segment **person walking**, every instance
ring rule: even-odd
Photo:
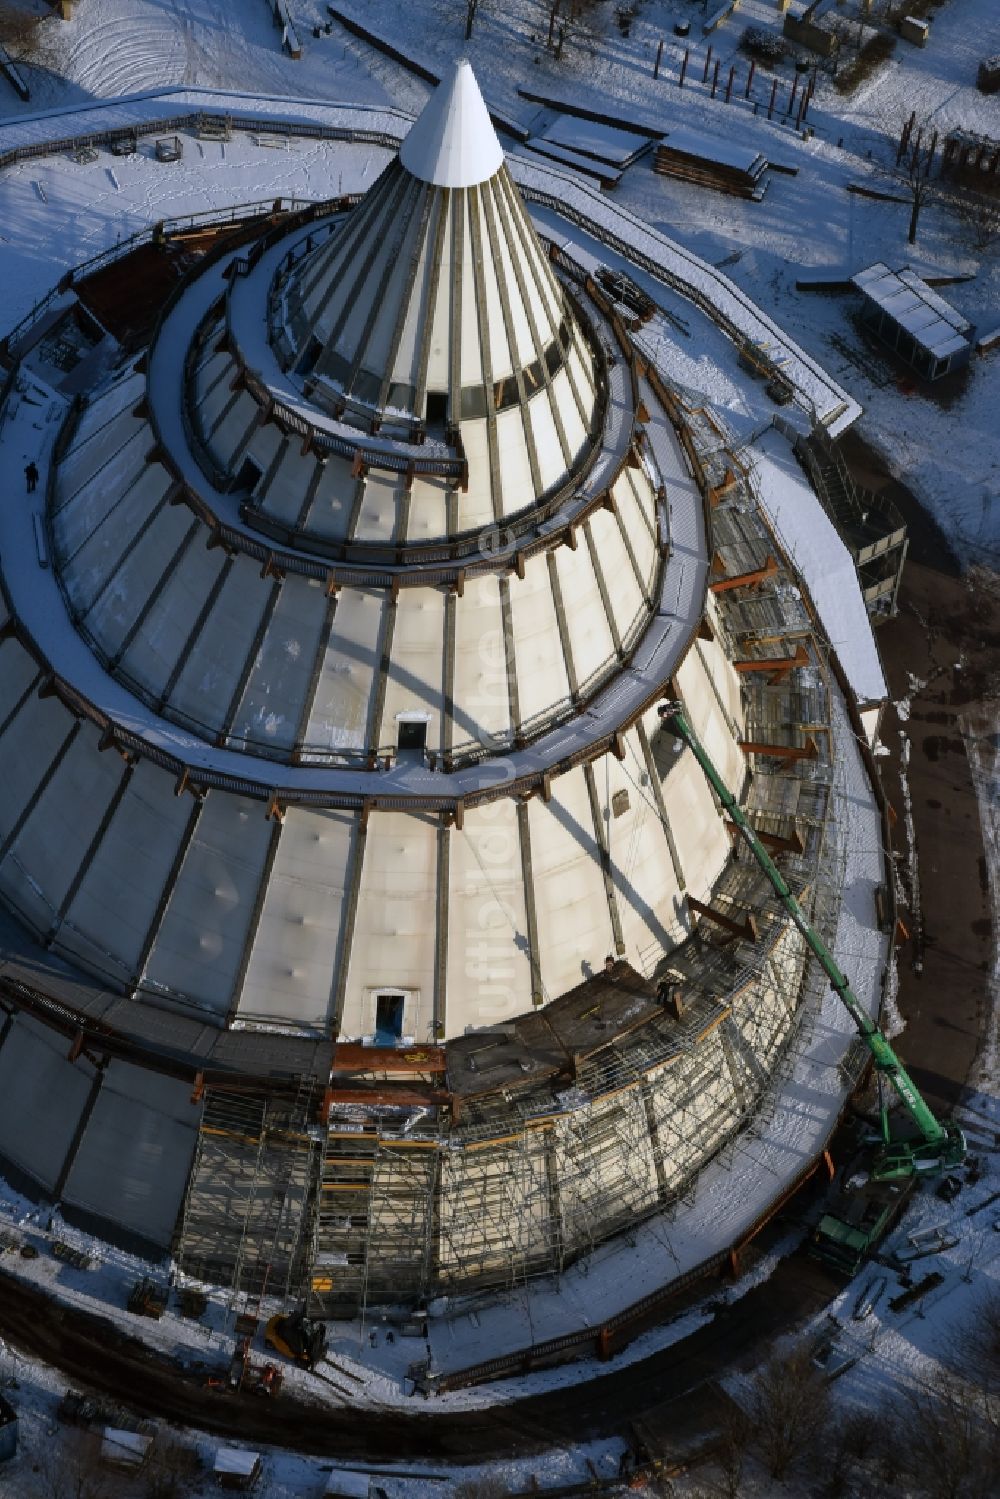
[[[29,461],[25,468],[25,474],[28,494],[35,492],[39,477],[39,472],[34,461]]]

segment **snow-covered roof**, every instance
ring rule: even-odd
[[[668,150],[749,173],[763,169],[765,158],[755,147],[742,144],[739,140],[727,140],[692,129],[684,128],[670,130],[663,144]]]
[[[780,542],[802,578],[820,618],[824,630],[861,706],[883,701],[888,693],[870,622],[853,561],[837,531],[801,471],[787,441],[772,428],[753,444],[752,453],[757,474],[759,497]]]
[[[217,1452],[213,1470],[214,1474],[222,1474],[246,1477],[252,1476],[260,1462],[259,1454],[249,1450],[233,1447],[231,1448],[220,1448]]]
[[[907,267],[897,272],[891,271],[885,264],[878,262],[855,275],[852,279],[854,285],[868,298],[881,308],[921,346],[937,359],[943,359],[967,347],[971,324],[954,308],[926,284],[914,271]]]
[[[345,1470],[335,1470],[330,1474],[324,1494],[324,1499],[367,1499],[370,1492],[370,1480],[368,1474]]]
[[[103,1460],[120,1466],[131,1467],[140,1466],[145,1459],[153,1438],[149,1435],[111,1427],[105,1427],[102,1434],[101,1455]]]
[[[503,164],[504,154],[470,64],[466,59],[461,59],[450,77],[442,80],[400,147],[400,161],[410,174],[433,185],[450,188],[466,188],[487,181]]]

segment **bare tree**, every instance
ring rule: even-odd
[[[907,243],[915,244],[920,215],[924,206],[939,196],[939,184],[931,175],[937,144],[937,131],[928,124],[916,125],[912,118],[902,133],[894,167],[890,168],[890,174],[903,189],[911,210]]]
[[[906,1445],[904,1451],[905,1466],[916,1485],[932,1499],[993,1499],[996,1493],[996,1476],[1000,1469],[1000,1406],[988,1390],[980,1390],[967,1381],[952,1375],[937,1380],[934,1388],[919,1387],[905,1396]]]
[[[470,40],[472,36],[474,23],[478,8],[479,0],[467,0],[466,28],[465,33],[465,40]]]
[[[24,1499],[109,1499],[116,1487],[109,1473],[101,1464],[96,1440],[91,1434],[66,1432],[55,1445],[48,1450],[35,1471],[25,1479]]]
[[[968,231],[977,250],[984,251],[1000,241],[1000,194],[978,192],[959,183],[951,196],[956,214]]]
[[[797,1460],[809,1452],[817,1441],[827,1421],[829,1406],[829,1392],[825,1379],[813,1364],[809,1347],[802,1346],[785,1355],[774,1354],[754,1377],[748,1414],[757,1445],[772,1477],[779,1481],[784,1478]]]

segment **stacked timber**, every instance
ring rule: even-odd
[[[688,130],[672,131],[667,140],[656,148],[652,167],[658,174],[696,183],[743,198],[760,201],[766,188],[764,174],[768,165],[767,158],[756,150],[726,142]]]

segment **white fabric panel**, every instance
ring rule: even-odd
[[[261,803],[210,790],[205,800],[198,826],[173,889],[144,973],[143,988],[181,996],[223,1021],[228,1011],[273,827]]]
[[[272,434],[271,442],[275,449],[279,440],[285,442],[284,450],[275,470],[263,491],[259,485],[255,491],[256,501],[265,514],[291,525],[296,523],[315,469],[315,460],[311,457],[305,459],[301,456],[299,443],[281,438],[275,427],[267,427],[249,444],[249,455],[262,467],[262,485],[274,456],[274,451],[265,454],[261,450],[264,433]]]
[[[567,624],[567,629],[578,685],[582,691],[595,672],[608,669],[615,654],[615,647],[589,550],[583,537],[579,536],[576,551],[561,546],[554,553]]]
[[[585,363],[573,339],[570,344],[569,351],[565,356],[569,374],[572,378],[575,389],[584,403],[585,409],[591,410],[596,393],[592,364],[589,357]]]
[[[452,245],[452,214],[450,205],[445,230],[442,238],[440,262],[436,289],[427,333],[428,343],[428,358],[426,374],[426,390],[431,391],[447,391],[449,386],[449,375]]]
[[[15,638],[0,641],[0,725],[4,722],[39,671],[34,660]]]
[[[191,524],[191,513],[186,507],[168,505],[159,511],[116,572],[108,586],[85,615],[86,626],[108,656],[116,656],[125,637],[181,543]]]
[[[680,863],[689,889],[701,899],[711,888],[732,849],[705,776],[691,754],[674,752],[675,738],[661,731],[654,707],[643,718],[661,780],[664,800]],[[703,678],[700,673],[690,673],[690,654],[680,670],[679,686],[696,732],[701,733],[701,705],[686,694],[684,685],[696,682],[698,690],[703,690]]]
[[[222,412],[233,399],[235,393],[231,387],[238,372],[237,364],[231,355],[227,355],[231,371],[230,376],[216,382],[210,390],[205,390],[199,394],[198,409],[198,420],[202,430],[206,435],[211,431]]]
[[[0,838],[7,836],[32,796],[73,726],[74,719],[55,697],[41,698],[33,692],[27,699],[11,725],[0,738],[0,784],[3,788],[3,795],[0,799]]]
[[[474,254],[468,210],[467,196],[464,192],[453,196],[453,202],[461,205],[463,234],[461,347],[460,354],[460,385],[465,386],[481,385],[483,381],[483,366],[482,362],[474,264]]]
[[[106,427],[107,423],[120,413],[128,411],[139,402],[145,391],[145,374],[117,372],[108,383],[94,392],[82,411],[74,432],[73,443],[74,448],[88,442]]]
[[[587,429],[580,415],[579,408],[565,369],[559,369],[552,382],[552,391],[563,423],[563,427],[570,453],[575,458],[579,453],[587,437]]]
[[[646,617],[648,608],[629,559],[617,518],[607,510],[599,510],[591,516],[588,523],[602,570],[610,604],[620,635],[624,638],[640,612]]]
[[[364,482],[364,494],[353,537],[360,541],[391,541],[395,537],[399,512],[404,486],[401,479],[387,471],[371,470]]]
[[[232,736],[290,749],[295,744],[300,720],[304,709],[327,612],[327,600],[322,582],[291,573],[282,585],[278,599],[231,730]]]
[[[132,416],[132,406],[127,406],[108,421],[94,440],[84,441],[76,437],[59,466],[55,504],[57,508],[74,493],[100,475],[103,484],[110,484],[113,475],[117,484],[119,475],[136,471],[144,461],[146,452],[153,444],[153,435],[145,419]]]
[[[53,536],[57,556],[72,558],[91,535],[97,530],[119,502],[123,491],[143,477],[159,476],[159,485],[152,490],[156,497],[168,487],[169,475],[158,465],[146,465],[145,456],[149,447],[148,442],[140,440],[130,444],[116,457],[110,459],[107,469],[87,481],[72,497],[67,499],[61,480],[57,489],[57,507],[53,515]]]
[[[698,645],[707,669],[731,719],[742,726],[745,719],[740,675],[735,670],[726,654],[716,640],[710,641],[699,641]],[[741,759],[737,756],[733,761],[737,782],[742,774]],[[709,594],[709,615],[713,613],[714,597]]]
[[[423,1042],[431,1038],[436,924],[437,817],[375,811],[369,821],[342,1029],[345,1038],[374,1033],[374,1005],[370,990],[396,987],[411,994],[404,1016],[404,1034]]]
[[[494,199],[499,201],[502,208],[496,212],[500,256],[500,260],[509,296],[518,365],[523,367],[531,363],[536,357],[530,326],[516,276],[504,227],[506,220],[506,201],[498,190]],[[529,279],[526,267],[525,278]],[[547,341],[543,335],[543,346]]]
[[[349,589],[339,594],[333,625],[311,710],[305,738],[305,744],[319,750],[338,748],[364,749],[376,670],[380,659],[379,643],[385,596],[382,591]]]
[[[498,577],[490,575],[467,579],[463,598],[457,601],[453,702],[455,719],[453,735],[455,745],[480,740],[481,730],[488,736],[508,734],[510,727],[509,693]]]
[[[351,463],[345,458],[334,456],[327,459],[321,479],[305,522],[306,526],[318,536],[328,539],[340,540],[345,537],[351,513],[357,481],[351,477]]]
[[[533,882],[539,938],[541,976],[546,999],[557,997],[592,972],[599,972],[612,948],[613,934],[584,772],[579,767],[553,780],[551,803],[534,798],[528,804]]]
[[[59,931],[56,945],[60,951],[107,969],[109,955],[115,971],[132,976],[192,810],[191,796],[175,797],[173,776],[144,760],[139,760],[123,797],[99,845]]]
[[[198,399],[201,400],[208,389],[218,383],[232,363],[229,355],[225,350],[210,352],[204,357],[196,372],[196,390]],[[209,336],[207,346],[211,351],[213,342],[217,340],[217,334]]]
[[[447,1028],[449,1035],[461,1034],[466,1028],[495,1024],[524,1012],[531,1004],[531,973],[516,802],[505,798],[483,807],[467,810],[463,830],[450,833]]]
[[[171,693],[170,704],[175,711],[188,717],[195,723],[216,728],[227,710],[273,586],[272,582],[260,580],[258,565],[245,556],[238,555]]]
[[[420,337],[429,298],[433,250],[442,195],[437,195],[436,205],[430,215],[421,247],[420,254],[392,373],[393,381],[415,386],[418,372]]]
[[[524,580],[510,577],[510,594],[519,706],[522,723],[569,696],[569,686],[545,555],[539,555],[526,562]]]
[[[306,477],[311,474],[314,461],[310,458],[303,459],[300,454],[301,443],[297,437],[285,438],[275,423],[267,423],[254,431],[247,445],[246,456],[252,458],[264,476],[283,441],[287,444],[287,449],[297,457],[300,474]]]
[[[150,691],[160,694],[165,687],[179,655],[225,562],[225,552],[219,548],[210,549],[205,545],[210,533],[199,524],[199,528],[163,590],[149,611],[121,660],[122,671],[147,686]],[[185,508],[182,512],[188,525],[192,517]]]
[[[667,842],[651,787],[642,783],[646,767],[634,729],[626,733],[626,760],[620,764],[613,755],[607,755],[594,763],[595,780],[611,861],[613,879],[628,961],[639,971],[648,974],[656,960],[686,934],[684,919],[686,908],[679,890]],[[629,810],[619,816],[612,815],[614,795],[622,790],[628,793]]]
[[[29,1016],[18,1016],[0,1051],[0,1155],[7,1157],[49,1192],[54,1189],[92,1086],[93,1068],[83,1057],[75,1064],[66,1060],[67,1038],[48,1030]]]
[[[443,537],[447,532],[448,483],[444,480],[431,477],[416,477],[411,490],[407,524],[406,540],[415,544]]]
[[[536,247],[516,188],[511,181],[510,190],[516,206],[511,216],[511,236],[514,247],[514,254],[518,256],[523,268],[522,276],[529,305],[542,349],[551,341],[555,334],[559,319],[555,314],[555,307],[549,305],[540,297],[531,260],[541,267],[540,279],[544,285],[547,281],[548,269]]]
[[[329,810],[292,807],[286,815],[237,1012],[239,1023],[275,1024],[325,1030],[334,986],[357,822],[351,814]]]
[[[165,1249],[169,1247],[183,1199],[196,1142],[199,1110],[190,1103],[190,1085],[111,1061],[66,1182],[63,1201],[119,1225]]]
[[[648,480],[636,470],[626,470],[615,483],[612,490],[624,528],[629,537],[639,566],[645,572],[647,565],[652,567],[652,560],[655,549],[655,535],[654,500]],[[643,499],[637,498],[636,485]]]
[[[458,492],[458,528],[459,532],[492,526],[494,521],[487,428],[486,419],[462,423],[462,435],[469,466],[469,488],[467,493]]]
[[[203,428],[212,451],[219,457],[224,465],[232,463],[238,447],[246,435],[249,427],[259,412],[257,404],[248,391],[242,391],[216,431],[209,437],[210,424],[206,421]]]
[[[98,526],[62,569],[63,582],[75,607],[82,612],[89,606],[110,572],[117,566],[130,540],[168,489],[170,482],[167,472],[158,465],[150,465],[128,489],[117,491],[121,495]]]
[[[541,483],[543,491],[556,483],[566,472],[566,466],[548,395],[544,388],[527,403],[527,410],[533,429]]]
[[[78,733],[0,867],[0,891],[37,931],[47,931],[82,861],[125,771],[119,755],[98,752],[96,731],[86,724]]]
[[[381,738],[383,745],[395,743],[399,731],[394,717],[401,712],[422,711],[431,714],[427,729],[427,749],[436,751],[440,747],[443,707],[442,684],[443,668],[445,595],[438,590],[423,588],[401,589],[397,603],[383,714]]]
[[[495,265],[485,214],[480,206],[479,218],[483,260],[483,277],[486,290],[486,307],[492,378],[494,382],[513,373],[514,367],[504,319],[503,305],[499,288],[499,279],[504,273],[502,262],[499,266]]]
[[[396,243],[396,228],[387,236],[386,246],[392,257],[392,266],[387,287],[379,293],[379,312],[369,338],[363,358],[363,367],[373,372],[383,372],[388,364],[398,313],[407,294],[412,303],[413,289],[408,293],[407,286],[414,245],[421,222],[423,198],[422,194],[412,200],[405,227],[406,231],[400,243]],[[368,310],[362,298],[358,303]]]
[[[504,515],[510,515],[533,503],[536,497],[531,471],[521,411],[521,407],[514,407],[498,414],[497,419],[498,446],[501,457],[501,484]]]
[[[746,756],[734,738],[712,687],[713,682],[732,685],[736,674],[717,644],[698,640],[677,673],[678,687],[685,700],[692,725],[727,784],[736,795],[740,793],[747,768]],[[741,710],[735,720],[739,725],[743,720]]]
[[[365,325],[372,310],[372,297],[363,293],[347,302],[353,283],[370,256],[371,260],[365,271],[365,286],[381,300],[376,306],[396,306],[403,290],[403,270],[401,262],[399,235],[399,219],[408,220],[415,200],[409,183],[400,181],[401,193],[394,187],[382,197],[380,211],[366,237],[364,244],[352,258],[349,269],[339,280],[321,319],[322,326],[331,328],[347,305],[347,318],[336,340],[336,349],[351,360],[358,351]],[[371,368],[367,357],[362,353],[362,365]],[[387,276],[389,285],[382,291],[382,282]]]

